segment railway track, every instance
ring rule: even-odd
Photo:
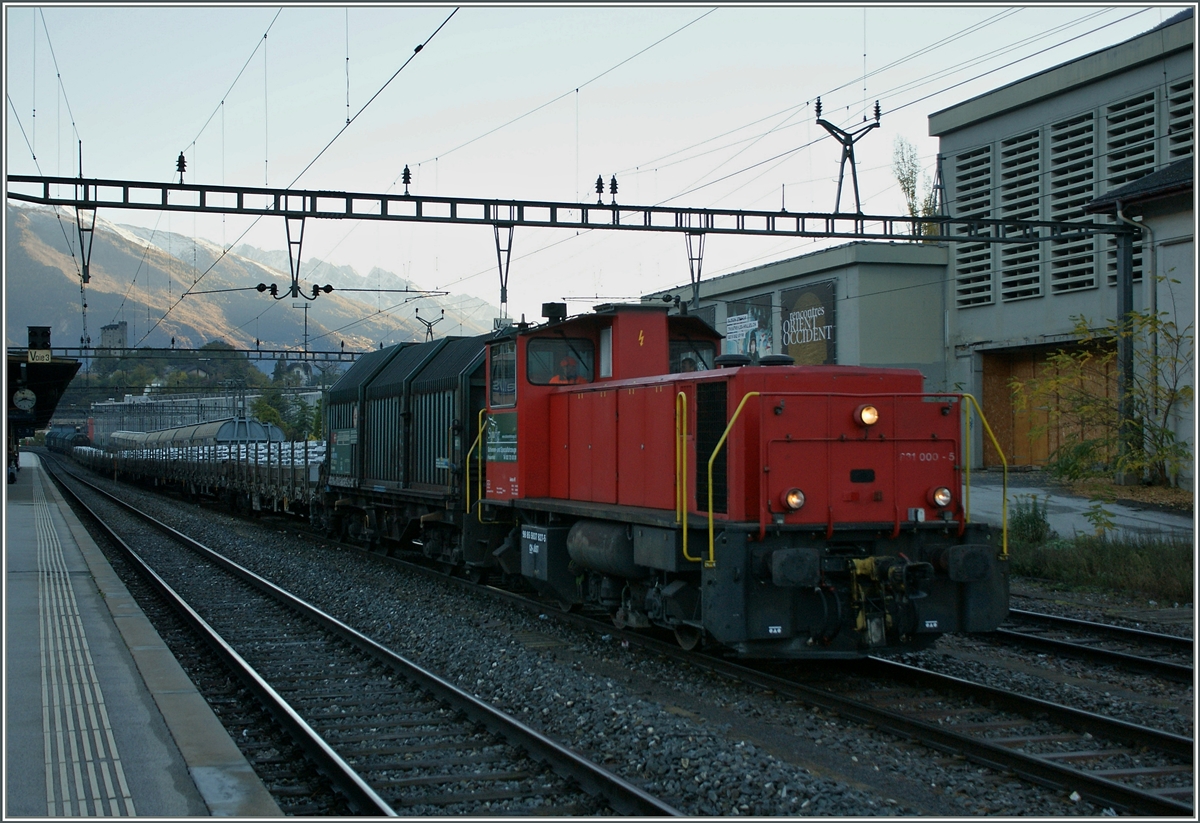
[[[1014,609],[1009,612],[1010,629],[1002,627],[991,635],[998,640],[1008,644],[1047,651],[1056,654],[1120,667],[1127,670],[1184,683],[1194,682],[1194,644],[1191,638],[1182,637],[1040,613]],[[1148,648],[1157,652],[1155,657],[1147,656],[1144,652]]]
[[[554,605],[501,589],[485,588],[490,595],[597,633],[607,634],[666,657],[778,694],[861,724],[1065,794],[1072,794],[1122,813],[1161,816],[1193,816],[1193,739],[879,658],[837,667],[834,677],[814,680],[810,666],[785,662],[751,664],[683,651],[674,642],[616,629],[603,616],[560,612]],[[479,587],[467,581],[360,549],[364,554],[406,566],[478,592]]]
[[[259,698],[358,814],[391,816],[396,814],[477,815],[499,814],[677,816],[675,809],[366,637],[342,623],[79,477],[65,487],[99,523],[100,507],[120,506],[125,516],[102,515],[121,524],[106,531],[161,594],[206,640]],[[76,483],[88,489],[76,496]]]
[[[561,619],[736,681],[792,698],[814,708],[908,740],[919,741],[932,750],[997,770],[1001,780],[1006,774],[1049,789],[1058,796],[1082,797],[1102,808],[1133,814],[1192,816],[1193,745],[1191,739],[1020,696],[887,661],[871,661],[861,666],[839,668],[837,676],[824,683],[814,681],[800,666],[791,671],[777,665],[754,668],[715,658],[684,653],[673,643],[614,630],[609,621],[584,614],[558,614]],[[499,590],[484,589],[494,596],[541,614],[557,614],[557,607]],[[480,592],[481,588],[428,569],[420,571]],[[399,562],[354,546],[369,557]],[[320,545],[331,542],[305,534]]]

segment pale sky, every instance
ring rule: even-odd
[[[847,129],[861,124],[879,99],[883,120],[855,146],[864,213],[901,215],[905,207],[891,170],[894,141],[901,135],[915,145],[931,178],[938,144],[928,136],[928,114],[1153,28],[1186,6],[1082,5],[825,5],[706,6],[677,4],[576,7],[479,5],[446,6],[35,6],[5,3],[6,173],[76,176],[81,140],[84,177],[148,181],[179,180],[174,165],[181,150],[188,160],[185,182],[397,193],[405,164],[413,171],[413,194],[595,203],[595,177],[617,177],[619,204],[832,212],[842,147],[817,124],[812,102],[822,97],[825,118]],[[688,282],[688,260],[683,236],[667,234],[516,228],[509,286],[509,314],[537,321],[542,302],[568,299],[571,314]],[[471,294],[499,303],[494,233],[488,227],[308,220],[302,254],[367,272],[375,266],[409,277],[423,287]],[[283,220],[249,218],[101,209],[101,218],[204,238],[223,246],[245,242],[269,249],[286,249]],[[831,242],[723,236],[707,238],[703,268],[705,279],[813,251]],[[246,317],[262,311],[261,296],[247,292]],[[842,196],[843,211],[854,208],[849,189]]]

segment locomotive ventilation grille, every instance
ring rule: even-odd
[[[695,487],[697,491],[696,506],[701,511],[708,511],[708,462],[727,425],[727,383],[723,381],[698,383],[696,387],[696,412],[697,418],[695,439],[696,449],[696,478]],[[727,512],[727,478],[726,459],[728,444],[727,442],[713,463],[713,511],[723,513]]]

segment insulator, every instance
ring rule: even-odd
[[[411,173],[409,167],[406,165],[403,170],[402,175],[402,181],[405,186],[408,186],[411,182]]]
[[[613,195],[617,194],[618,186],[615,175],[613,175],[610,182],[610,193]]]
[[[264,292],[268,289],[267,288],[266,284],[262,283],[261,283],[256,286],[258,292]]]
[[[277,284],[273,283],[269,287],[270,294],[275,298],[278,294],[278,289]]]
[[[879,121],[881,117],[881,109],[879,101],[875,101],[874,114],[875,120]]]
[[[822,115],[822,104],[819,96],[816,101],[815,108],[817,118],[820,119]]]
[[[183,173],[186,169],[186,160],[184,155],[181,151],[177,160],[177,172]]]
[[[598,195],[603,195],[603,184],[602,175],[599,175],[595,185],[596,191]]]

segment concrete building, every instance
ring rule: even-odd
[[[128,325],[126,321],[120,321],[112,324],[106,325],[101,328],[100,349],[114,349],[123,350],[128,348],[127,340],[128,334]]]
[[[748,354],[754,359],[767,354],[789,354],[799,363],[905,367],[921,369],[931,390],[945,390],[947,353],[943,344],[944,292],[948,249],[936,244],[855,242],[700,282],[700,315],[725,336],[724,353]],[[690,285],[669,291],[685,302],[691,299]]]
[[[1171,394],[1184,389],[1194,391],[1194,355],[1196,298],[1195,265],[1194,157],[1185,157],[1156,172],[1113,190],[1089,203],[1086,208],[1089,213],[1107,214],[1137,223],[1142,230],[1145,271],[1155,276],[1145,278],[1145,313],[1161,318],[1161,327],[1141,341],[1143,348],[1136,353],[1135,368],[1146,369],[1154,361],[1161,393],[1152,399],[1150,415],[1167,427],[1195,455],[1195,406],[1168,404]],[[1182,479],[1194,481],[1194,469],[1182,472]]]
[[[997,89],[930,115],[930,135],[938,137],[948,213],[955,217],[1003,218],[1083,222],[1098,219],[1087,207],[1094,201],[1177,162],[1190,169],[1194,160],[1193,108],[1195,19],[1190,8],[1144,34]],[[1114,321],[1117,311],[1115,242],[1110,236],[1070,241],[1023,245],[959,242],[951,245],[946,295],[951,348],[950,381],[981,397],[984,409],[1011,463],[1041,464],[1059,440],[1054,431],[1030,438],[1034,417],[1013,408],[1011,380],[1032,376],[1050,353],[1075,341],[1080,317],[1096,328]],[[1157,206],[1176,210],[1170,216],[1159,214],[1162,230],[1144,233],[1134,245],[1134,308],[1165,307],[1157,277],[1169,257],[1179,284],[1173,293],[1176,307],[1194,303],[1193,215],[1190,195]],[[1173,251],[1156,254],[1152,244],[1169,243]],[[989,444],[984,453],[989,463],[997,460]],[[1099,212],[1116,221],[1115,208]]]

